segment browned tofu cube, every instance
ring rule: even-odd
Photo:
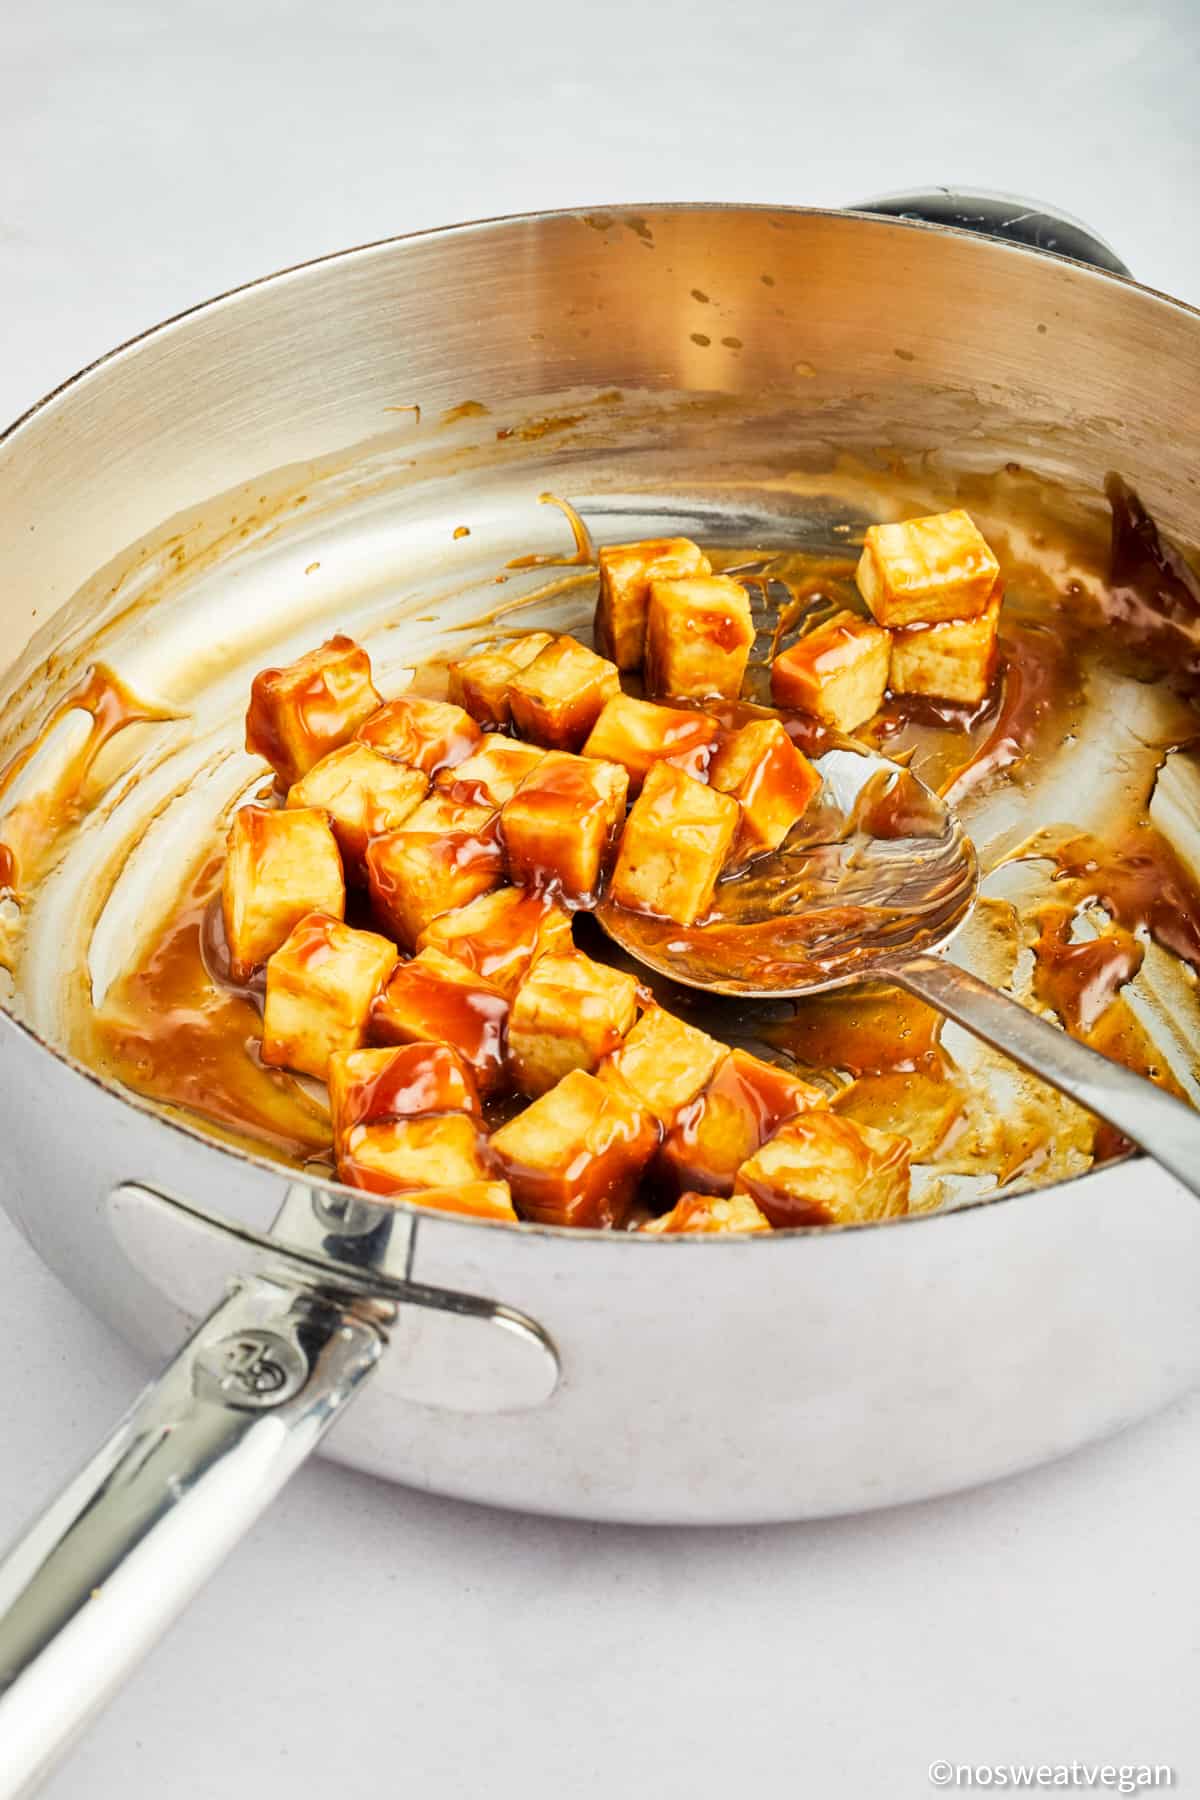
[[[454,769],[443,771],[437,778],[436,784],[439,790],[460,803],[502,807],[548,753],[539,747],[494,733],[489,733],[475,752]]]
[[[267,962],[261,1053],[264,1064],[285,1067],[324,1079],[332,1053],[357,1049],[363,1044],[373,1002],[397,960],[395,946],[387,939],[370,932],[353,929],[322,913],[311,913],[301,920]]]
[[[694,1193],[684,1193],[669,1212],[644,1224],[640,1229],[645,1232],[666,1235],[685,1234],[728,1234],[766,1232],[772,1229],[769,1221],[748,1194],[725,1196]]]
[[[387,702],[358,727],[357,737],[386,755],[431,777],[441,770],[457,766],[474,752],[483,736],[477,724],[463,708],[451,703],[406,694]]]
[[[430,922],[417,940],[418,951],[432,946],[459,960],[511,999],[532,964],[545,954],[565,955],[573,949],[571,916],[561,904],[548,895],[519,887],[506,887],[487,894]]]
[[[411,960],[396,965],[386,986],[375,1001],[370,1022],[371,1040],[382,1044],[445,1043],[454,1047],[470,1067],[481,1094],[492,1093],[504,1079],[504,1032],[510,1003],[497,989],[440,949],[428,947]]]
[[[863,1127],[827,1111],[814,1111],[787,1122],[738,1171],[734,1191],[750,1195],[775,1228],[871,1222],[906,1214],[910,1181],[908,1140]]]
[[[645,1012],[618,1047],[596,1069],[599,1079],[631,1089],[634,1098],[666,1128],[673,1124],[676,1114],[703,1089],[726,1054],[726,1046],[656,1006]]]
[[[362,1049],[332,1055],[327,1073],[335,1153],[341,1156],[354,1130],[419,1116],[465,1113],[478,1123],[481,1119],[480,1101],[473,1077],[461,1054],[448,1045],[424,1043],[405,1047]]]
[[[891,649],[890,632],[849,612],[841,612],[773,660],[771,675],[772,696],[777,706],[800,708],[844,733],[852,732],[878,712],[888,684]]]
[[[513,677],[532,662],[552,641],[552,633],[539,632],[527,635],[449,665],[449,699],[467,710],[482,725],[508,726],[511,719],[509,688]]]
[[[513,1203],[509,1184],[502,1180],[467,1181],[455,1187],[423,1187],[399,1191],[392,1196],[418,1205],[424,1209],[456,1213],[470,1217],[514,1223],[519,1222]]]
[[[755,633],[746,588],[729,576],[699,577],[651,582],[645,649],[645,680],[648,693],[694,699],[717,697],[738,699]]]
[[[568,955],[542,957],[533,965],[512,1002],[508,1028],[509,1059],[516,1084],[522,1092],[535,1096],[546,1091],[573,1069],[593,1070],[603,1057],[613,1050],[633,1025],[637,1009],[637,983],[634,977],[575,952]]]
[[[224,924],[233,978],[244,982],[284,941],[295,925],[309,912],[319,911],[340,919],[345,908],[345,886],[339,850],[325,813],[310,809],[278,811],[248,805],[235,813],[228,835],[222,894]]]
[[[625,816],[628,775],[620,765],[551,750],[501,809],[500,826],[510,875],[518,885],[560,893],[569,903],[593,904]]]
[[[362,743],[350,742],[336,749],[316,764],[288,792],[287,807],[313,807],[326,812],[339,846],[347,875],[360,881],[365,879],[365,851],[369,839],[398,828],[425,798],[428,786],[426,776]]]
[[[417,937],[434,918],[498,886],[503,882],[504,857],[498,830],[498,814],[489,808],[458,804],[441,794],[432,794],[408,819],[402,828],[370,841],[366,858],[369,890],[376,915],[392,935],[407,948],[415,947]]]
[[[683,537],[642,541],[634,544],[605,546],[599,550],[599,596],[595,627],[596,645],[624,671],[641,667],[645,642],[650,583],[655,579],[710,575],[712,565],[694,542]]]
[[[934,624],[904,627],[893,632],[890,685],[894,693],[923,695],[971,706],[976,705],[986,697],[995,667],[997,628],[1002,596],[997,592],[977,617]]]
[[[494,1134],[490,1146],[506,1175],[521,1216],[541,1223],[588,1228],[618,1227],[625,1222],[641,1173],[658,1143],[658,1125],[626,1096],[577,1068]]]
[[[940,514],[868,527],[856,576],[858,588],[878,623],[890,627],[974,617],[985,609],[999,575],[999,563],[967,512],[957,509]]]
[[[700,780],[705,780],[721,732],[718,723],[700,712],[667,707],[619,694],[607,702],[584,746],[582,754],[620,764],[628,772],[631,796],[638,794],[648,771],[657,762],[664,762]]]
[[[738,840],[739,852],[750,853],[776,849],[803,815],[821,785],[821,778],[814,766],[793,743],[778,719],[753,721],[730,735],[722,744],[714,760],[709,777],[711,785],[737,799],[742,812]]]
[[[732,1193],[737,1171],[788,1118],[826,1104],[823,1092],[780,1068],[736,1048],[721,1063],[711,1081],[691,1104],[682,1109],[667,1133],[655,1168],[667,1192],[700,1191],[724,1195]]]
[[[339,635],[285,667],[264,669],[254,679],[246,722],[246,749],[269,762],[285,789],[291,786],[325,755],[352,738],[358,725],[380,705],[367,653],[349,637]]]
[[[478,1122],[462,1112],[420,1116],[354,1127],[348,1135],[345,1149],[338,1161],[338,1179],[348,1185],[379,1196],[404,1194],[424,1188],[438,1190],[473,1185],[490,1179],[492,1167],[486,1136]]]
[[[610,899],[628,909],[690,925],[710,908],[716,882],[735,840],[742,816],[737,801],[660,762],[651,769],[627,819],[610,885]]]
[[[512,723],[522,735],[543,746],[576,752],[586,739],[607,700],[620,690],[620,678],[616,666],[570,637],[561,635],[545,647],[528,667],[513,675],[509,689]]]

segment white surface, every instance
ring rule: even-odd
[[[960,1498],[851,1521],[730,1533],[614,1530],[515,1518],[415,1495],[321,1466],[304,1473],[49,1787],[56,1800],[360,1794],[700,1797],[736,1790],[854,1800],[929,1794],[929,1762],[1164,1762],[1177,1766],[1176,1792],[1200,1792],[1200,1634],[1197,1623],[1200,1397],[1117,1440],[1043,1471]],[[1054,200],[1108,236],[1142,279],[1198,302],[1196,73],[1200,31],[1194,1],[1068,4],[729,7],[708,0],[578,7],[441,0],[434,6],[113,0],[73,5],[4,6],[0,127],[0,417],[9,418],[82,363],[164,315],[269,269],[352,243],[454,219],[539,206],[678,198],[840,202],[902,186],[946,179]],[[3,1393],[0,1399],[0,1540],[80,1461],[141,1379],[135,1361],[69,1299],[0,1220]]]

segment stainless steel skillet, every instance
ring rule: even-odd
[[[0,1032],[4,1202],[40,1252],[104,1317],[160,1358],[203,1321],[170,1370],[0,1572],[0,1741],[8,1792],[32,1781],[333,1423],[330,1454],[398,1480],[494,1503],[601,1518],[688,1522],[817,1516],[946,1491],[1062,1452],[1167,1401],[1200,1373],[1200,1217],[1177,1185],[1142,1162],[1114,1165],[1043,1190],[866,1230],[714,1245],[491,1227],[402,1207],[381,1211],[216,1142],[114,1090],[63,1052],[79,957],[100,989],[196,830],[249,775],[229,753],[247,669],[337,623],[363,632],[385,664],[439,643],[518,552],[563,544],[538,491],[567,491],[610,538],[677,522],[712,539],[834,529],[828,494],[866,506],[880,451],[923,464],[928,486],[1015,459],[1092,496],[1115,465],[1180,541],[1196,538],[1198,315],[1116,276],[987,238],[878,218],[778,209],[683,207],[504,220],[372,247],[271,279],[162,327],[76,379],[21,422],[0,445],[0,613],[5,631],[4,752],[21,746],[97,659],[160,699],[163,720],[112,740],[94,766],[95,810],[38,897]],[[496,604],[543,582],[546,615],[566,617],[587,598],[570,565],[510,576]],[[199,788],[204,798],[177,816],[172,797]],[[78,708],[56,749],[69,756]]]

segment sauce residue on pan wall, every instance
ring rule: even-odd
[[[1037,813],[1039,773],[1087,726],[1096,671],[1158,685],[1186,703],[1197,686],[1200,589],[1187,561],[1160,540],[1129,490],[1110,484],[1113,519],[1110,563],[1098,551],[1093,520],[1075,543],[1055,519],[1039,532],[1035,482],[1011,469],[990,483],[973,476],[960,500],[992,518],[1018,517],[1000,553],[1007,590],[1000,668],[988,700],[973,709],[891,700],[862,737],[895,761],[905,762],[961,810],[969,833],[997,795],[1028,794],[1030,835],[1016,854],[1051,870],[1041,890],[1012,912],[1013,963],[1023,952],[1032,966],[1021,997],[1052,1012],[1074,1033],[1167,1086],[1179,1086],[1126,999],[1144,976],[1148,942],[1200,969],[1200,895],[1189,872],[1146,821],[1147,790],[1117,809],[1101,830]],[[671,990],[668,1003],[682,1015],[821,1084],[850,1115],[906,1133],[935,1174],[1050,1180],[1126,1147],[1039,1084],[1021,1084],[1003,1115],[987,1099],[976,1070],[946,1049],[941,1019],[921,1003],[890,991],[864,990],[754,1007]],[[329,1149],[329,1118],[310,1084],[263,1066],[257,1054],[260,995],[227,979],[214,900],[221,876],[218,845],[197,864],[169,921],[136,953],[90,1022],[86,1055],[105,1075],[227,1136],[296,1166],[319,1161]],[[846,555],[742,544],[709,549],[715,568],[739,573],[751,594],[759,638],[744,701],[712,709],[726,727],[763,715],[769,656],[836,609],[862,607],[852,583],[854,538],[846,527]],[[58,822],[40,816],[47,842],[86,805],[88,770],[104,742],[125,723],[167,716],[124,696],[115,677],[100,669],[55,711],[92,710],[94,725]],[[595,557],[585,525],[567,508],[575,554],[519,559],[529,567],[558,562],[580,568],[546,590],[556,601],[578,592],[576,631],[586,639],[594,586],[584,566]],[[38,832],[14,810],[0,829],[0,889],[22,883]],[[834,733],[799,714],[785,723],[798,745],[813,756],[837,742]],[[444,694],[444,659],[418,668],[413,692]],[[496,635],[496,621],[525,604],[520,600],[477,613],[475,635]],[[1075,942],[1075,921],[1089,907],[1102,914],[1100,934]],[[576,932],[591,954],[605,954],[589,921],[579,920]],[[511,1100],[491,1100],[485,1109],[492,1124],[513,1108]],[[943,1191],[936,1181],[920,1204],[936,1205]]]

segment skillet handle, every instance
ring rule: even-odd
[[[103,1447],[0,1564],[0,1800],[29,1792],[246,1532],[317,1444],[378,1362],[385,1341],[368,1300],[352,1304],[278,1280],[257,1277],[233,1284],[228,1297],[198,1329],[154,1386],[145,1392]]]
[[[1089,1048],[1007,995],[938,955],[918,955],[889,967],[888,977],[1115,1127],[1179,1180],[1188,1191],[1200,1198],[1200,1118],[1194,1110],[1149,1081]]]
[[[856,203],[849,210],[878,214],[957,228],[1047,251],[1129,278],[1132,272],[1101,237],[1076,218],[1028,199],[981,190],[938,187],[926,190],[886,194]]]

